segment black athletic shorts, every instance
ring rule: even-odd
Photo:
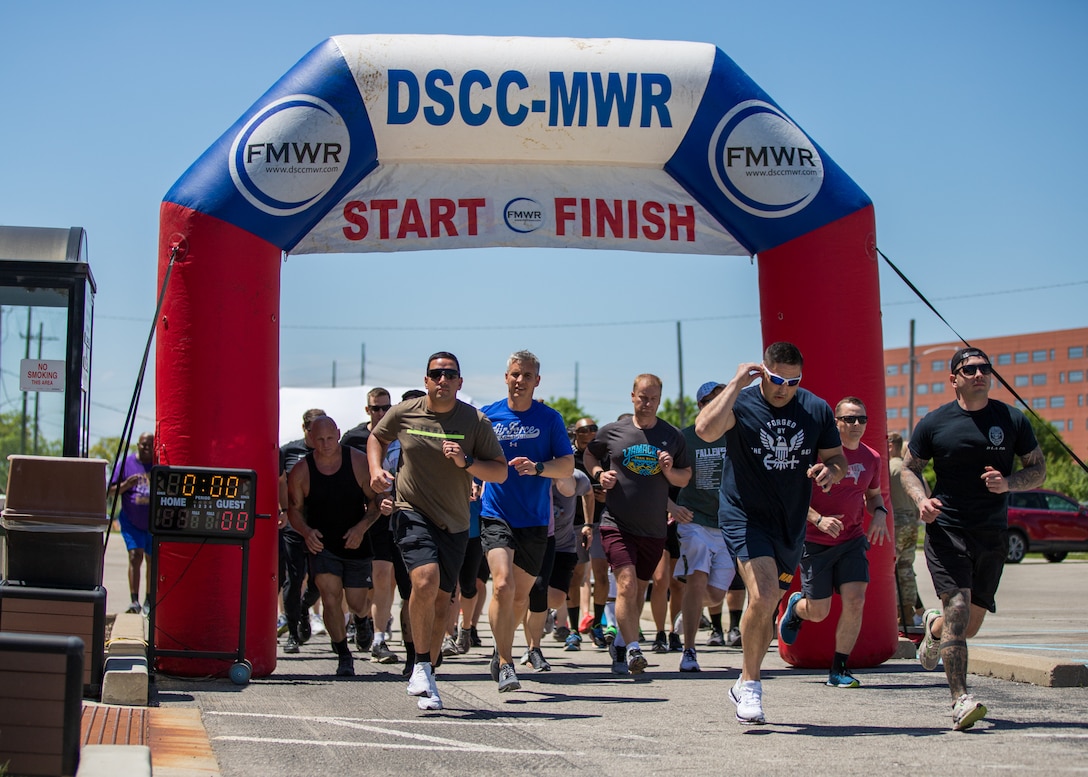
[[[549,582],[549,587],[569,594],[574,570],[578,562],[578,553],[572,552],[556,551]]]
[[[678,524],[675,522],[668,522],[667,527],[666,543],[665,547],[668,552],[671,559],[675,561],[679,559],[681,554],[678,532]]]
[[[310,575],[314,578],[322,574],[331,574],[341,578],[343,588],[372,588],[372,558],[354,559],[344,559],[326,550],[322,550],[318,553],[309,555],[309,567]]]
[[[395,538],[406,568],[410,572],[421,565],[438,564],[440,574],[439,589],[450,594],[454,591],[467,546],[468,530],[456,533],[446,532],[417,511],[401,510],[398,515],[395,530]]]
[[[371,539],[375,560],[391,562],[397,552],[391,526],[391,516],[380,515],[378,519],[370,528],[367,533]]]
[[[497,518],[481,516],[481,541],[485,556],[490,550],[500,548],[509,548],[514,550],[513,561],[515,565],[534,577],[540,575],[548,545],[548,526],[517,528],[510,527],[507,523]]]
[[[477,587],[476,583],[483,554],[482,545],[479,537],[470,537],[467,544],[465,556],[459,575],[459,587],[462,598],[471,599],[477,595]]]
[[[817,600],[830,598],[834,592],[840,592],[841,584],[853,582],[869,583],[869,569],[866,553],[870,545],[865,536],[862,535],[833,546],[807,542],[800,562],[802,590],[804,596],[809,599]]]
[[[996,613],[995,595],[1003,572],[1008,545],[1008,530],[983,530],[967,531],[931,523],[926,526],[924,549],[926,561],[938,596],[942,597],[959,589],[969,589],[971,593],[971,603]]]

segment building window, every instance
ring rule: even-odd
[[[1068,383],[1078,383],[1084,381],[1084,370],[1072,370],[1067,373]]]
[[[1031,355],[1031,360],[1035,362],[1047,361],[1047,350],[1034,350]]]
[[[1046,408],[1046,397],[1036,397],[1031,399],[1031,407],[1037,410]]]
[[[931,385],[931,393],[941,393],[944,391],[946,384],[942,382],[937,382],[932,384]]]
[[[1065,373],[1059,371],[1058,375],[1060,384],[1065,382]]]
[[[1029,377],[1026,375],[1018,375],[1014,377],[1014,385],[1017,387],[1025,387],[1029,385]]]
[[[1041,386],[1046,385],[1047,381],[1047,375],[1044,373],[1037,373],[1031,375],[1031,385],[1036,386]]]
[[[917,394],[923,395],[928,393],[928,384],[922,384],[917,385],[916,390]]]
[[[1050,408],[1065,408],[1065,396],[1051,396],[1050,399]]]
[[[938,373],[946,371],[948,368],[948,360],[934,360],[931,364],[931,368],[933,372]]]
[[[890,376],[894,376],[899,374],[899,369],[898,365],[888,365],[886,368],[886,373]]]
[[[1058,431],[1065,431],[1065,421],[1052,421],[1051,426]]]
[[[1024,351],[1025,352],[1016,352],[1014,356],[1014,360],[1016,364],[1026,364],[1029,360],[1029,356],[1028,352]]]
[[[928,412],[928,406],[917,406],[915,414],[918,418],[925,416]]]
[[[887,418],[898,418],[898,408],[887,408]]]
[[[901,369],[902,374],[907,375],[911,374],[911,367],[910,362],[906,362],[902,364]]]
[[[1068,359],[1080,359],[1084,357],[1084,350],[1083,346],[1072,346],[1068,348]]]
[[[1005,353],[1003,354],[998,354],[996,363],[1000,366],[1001,365],[1008,365],[1012,364],[1012,359],[1011,354]]]
[[[886,386],[886,396],[890,398],[894,398],[894,397],[898,396],[898,387],[894,386]]]

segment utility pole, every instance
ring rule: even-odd
[[[575,365],[574,378],[574,401],[576,406],[580,405],[578,399],[579,393],[579,362],[576,361]]]
[[[365,342],[361,344],[361,362],[360,383],[361,387],[366,385],[366,345]]]
[[[679,409],[680,427],[686,426],[686,410],[684,397],[682,345],[681,328],[681,320],[676,322],[678,361],[679,385]]]
[[[335,388],[336,386],[336,369],[337,365],[335,360],[333,360],[332,365],[332,387]]]
[[[914,426],[915,394],[915,320],[911,318],[909,332],[909,346],[908,357],[909,361],[908,394],[908,415],[907,432],[908,436],[912,433]]]
[[[28,392],[24,391],[22,399],[22,415],[20,453],[25,455],[27,447],[27,418]],[[29,360],[30,356],[30,349],[32,318],[32,307],[28,305],[27,310],[26,345],[24,358]]]

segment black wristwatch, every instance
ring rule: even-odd
[[[538,476],[542,475],[544,471],[544,463],[540,462],[535,462],[535,474]]]
[[[475,461],[474,457],[466,454],[464,458],[465,458],[465,464],[464,469],[469,469]]]

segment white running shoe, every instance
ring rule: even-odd
[[[739,678],[729,692],[730,698],[736,706],[736,720],[743,724],[765,724],[765,719],[761,702],[762,692],[761,681],[743,681]]]
[[[425,695],[432,691],[435,687],[433,676],[433,671],[430,664],[417,662],[414,666],[411,676],[406,689],[407,695],[420,697]]]
[[[930,609],[925,612],[923,619],[923,626],[924,634],[917,653],[921,666],[928,671],[935,670],[940,659],[940,643],[938,638],[933,637],[931,631],[933,623],[941,615],[941,611],[937,609]]]
[[[979,702],[970,694],[962,694],[953,705],[953,730],[966,730],[970,728],[987,714],[987,708]]]
[[[311,613],[310,618],[311,630],[313,635],[326,634],[326,629],[321,615],[316,613]]]
[[[683,652],[679,667],[679,671],[684,672],[700,672],[701,670],[696,657],[696,650],[693,648],[686,648]]]
[[[418,709],[425,711],[441,710],[445,708],[436,689],[418,697],[417,704]]]

